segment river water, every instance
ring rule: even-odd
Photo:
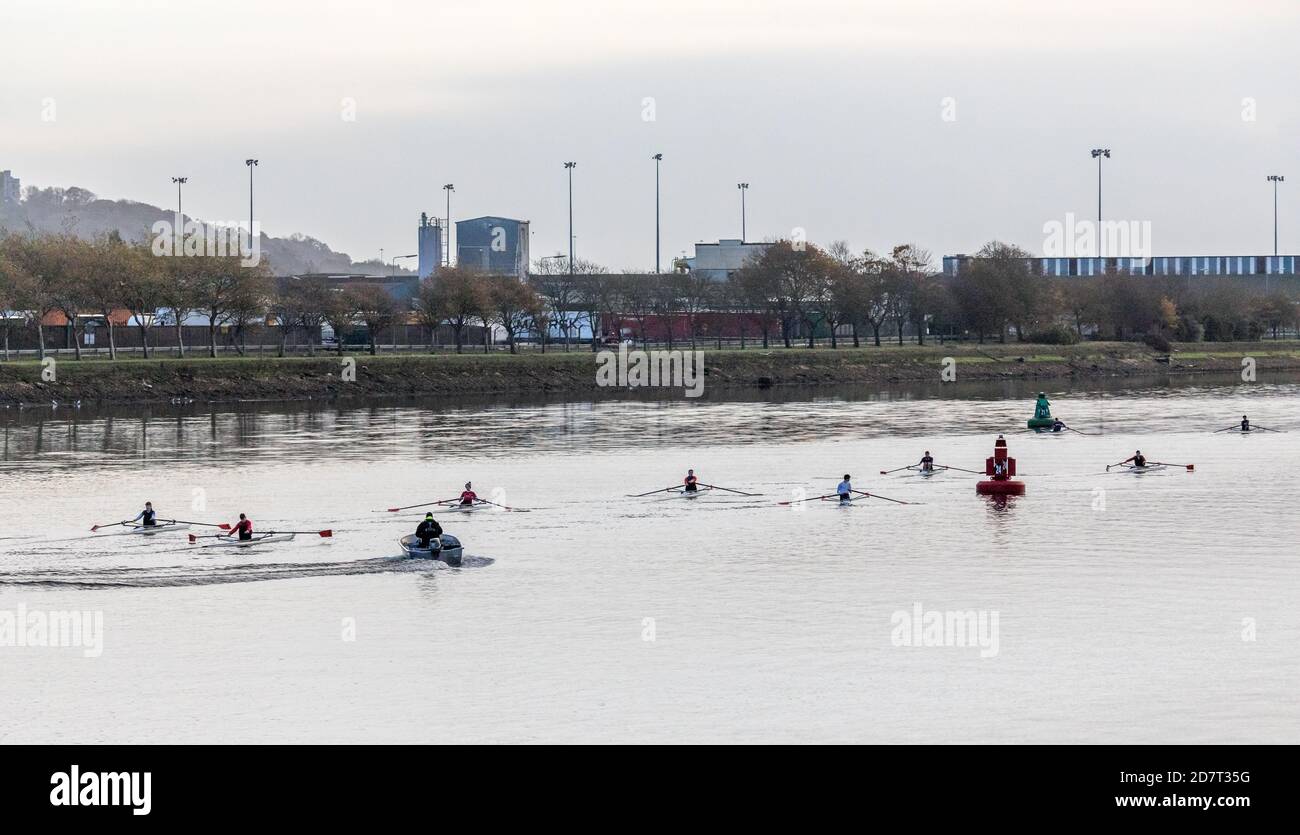
[[[1298,513],[1300,379],[1246,384],[1212,380],[1134,381],[1106,386],[1050,384],[1055,413],[1086,434],[1040,435],[1015,431],[1033,411],[1033,384],[760,392],[690,400],[615,398],[597,402],[266,404],[0,415],[0,615],[83,611],[103,617],[101,647],[0,646],[0,742],[530,742],[535,741],[1300,742]],[[87,533],[90,525],[132,517],[146,499],[164,516],[220,523],[247,511],[259,529],[334,530],[248,551],[190,546],[182,532],[143,537]],[[385,508],[454,496],[468,478],[482,497],[529,511],[439,515],[442,526],[465,542],[464,567],[400,559],[397,538],[413,529],[421,511],[386,513]],[[881,472],[914,462],[928,448],[940,463],[980,470],[997,433],[1005,431],[1028,493],[1001,503],[975,495],[975,476],[949,471],[929,479]],[[973,612],[979,645],[945,635],[938,645],[904,645],[903,624]],[[698,499],[633,495],[676,483],[691,466],[706,482],[762,496],[711,491]],[[776,503],[831,492],[845,471],[859,488],[908,502]],[[1104,472],[1139,447],[1153,460],[1196,466],[1137,474]],[[1217,433],[1242,415],[1288,433]]]

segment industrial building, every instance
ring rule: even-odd
[[[1171,256],[1143,258],[1115,257],[1027,258],[1023,260],[1033,274],[1064,277],[1104,275],[1110,273],[1153,276],[1254,276],[1277,275],[1292,276],[1300,274],[1300,256]],[[961,254],[943,257],[943,273],[947,276],[957,276],[968,269],[976,257]]]
[[[12,176],[11,170],[4,170],[0,172],[0,205],[15,205],[21,201],[21,189],[20,180]]]
[[[485,216],[456,222],[457,266],[497,275],[513,275],[525,281],[529,267],[529,222],[496,216]]]
[[[731,274],[745,266],[753,260],[761,257],[772,244],[764,243],[745,242],[739,239],[722,239],[715,243],[695,243],[695,257],[680,259],[688,271],[719,281],[725,281]]]
[[[418,231],[418,263],[417,274],[420,279],[425,279],[435,274],[443,263],[444,247],[444,229],[438,218],[431,218],[425,213],[421,213]]]

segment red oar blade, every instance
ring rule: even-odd
[[[197,543],[197,537],[193,534],[188,534],[188,539],[191,544]]]
[[[222,530],[231,530],[231,525],[227,523],[222,523],[216,526]]]
[[[317,532],[319,536],[324,538],[333,537],[333,530],[328,529]]]

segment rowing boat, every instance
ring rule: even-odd
[[[417,543],[417,537],[413,534],[404,536],[399,540],[399,544],[406,556],[413,558],[432,559],[442,560],[451,566],[461,566],[463,559],[463,548],[458,538],[450,534],[444,533],[440,538],[440,547],[420,548]]]
[[[257,545],[290,541],[294,539],[295,534],[291,533],[280,534],[269,532],[255,535],[249,540],[241,540],[236,537],[220,537],[214,541],[200,546],[205,548],[220,547],[249,547]]]
[[[126,529],[103,534],[104,536],[123,535],[152,535],[161,533],[185,530],[189,528],[191,524],[172,522],[150,526],[131,524],[126,524]]]
[[[670,491],[671,496],[679,498],[693,499],[697,498],[704,493],[709,492],[710,488],[704,488],[693,491],[688,491],[681,489]]]
[[[1161,471],[1168,468],[1166,464],[1157,464],[1153,463],[1140,467],[1130,465],[1126,465],[1120,469],[1114,470],[1114,472],[1140,474]]]

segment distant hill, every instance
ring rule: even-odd
[[[126,240],[148,240],[152,238],[151,227],[158,220],[174,220],[174,212],[148,204],[127,200],[105,200],[82,188],[25,188],[22,201],[15,205],[0,205],[0,228],[15,232],[69,233],[88,239],[115,230]],[[286,238],[270,237],[263,232],[260,244],[261,254],[276,275],[308,273],[356,273],[413,274],[408,270],[382,265],[377,258],[355,263],[348,254],[334,251],[324,242],[302,234],[293,234]],[[202,220],[186,215],[187,220]]]

